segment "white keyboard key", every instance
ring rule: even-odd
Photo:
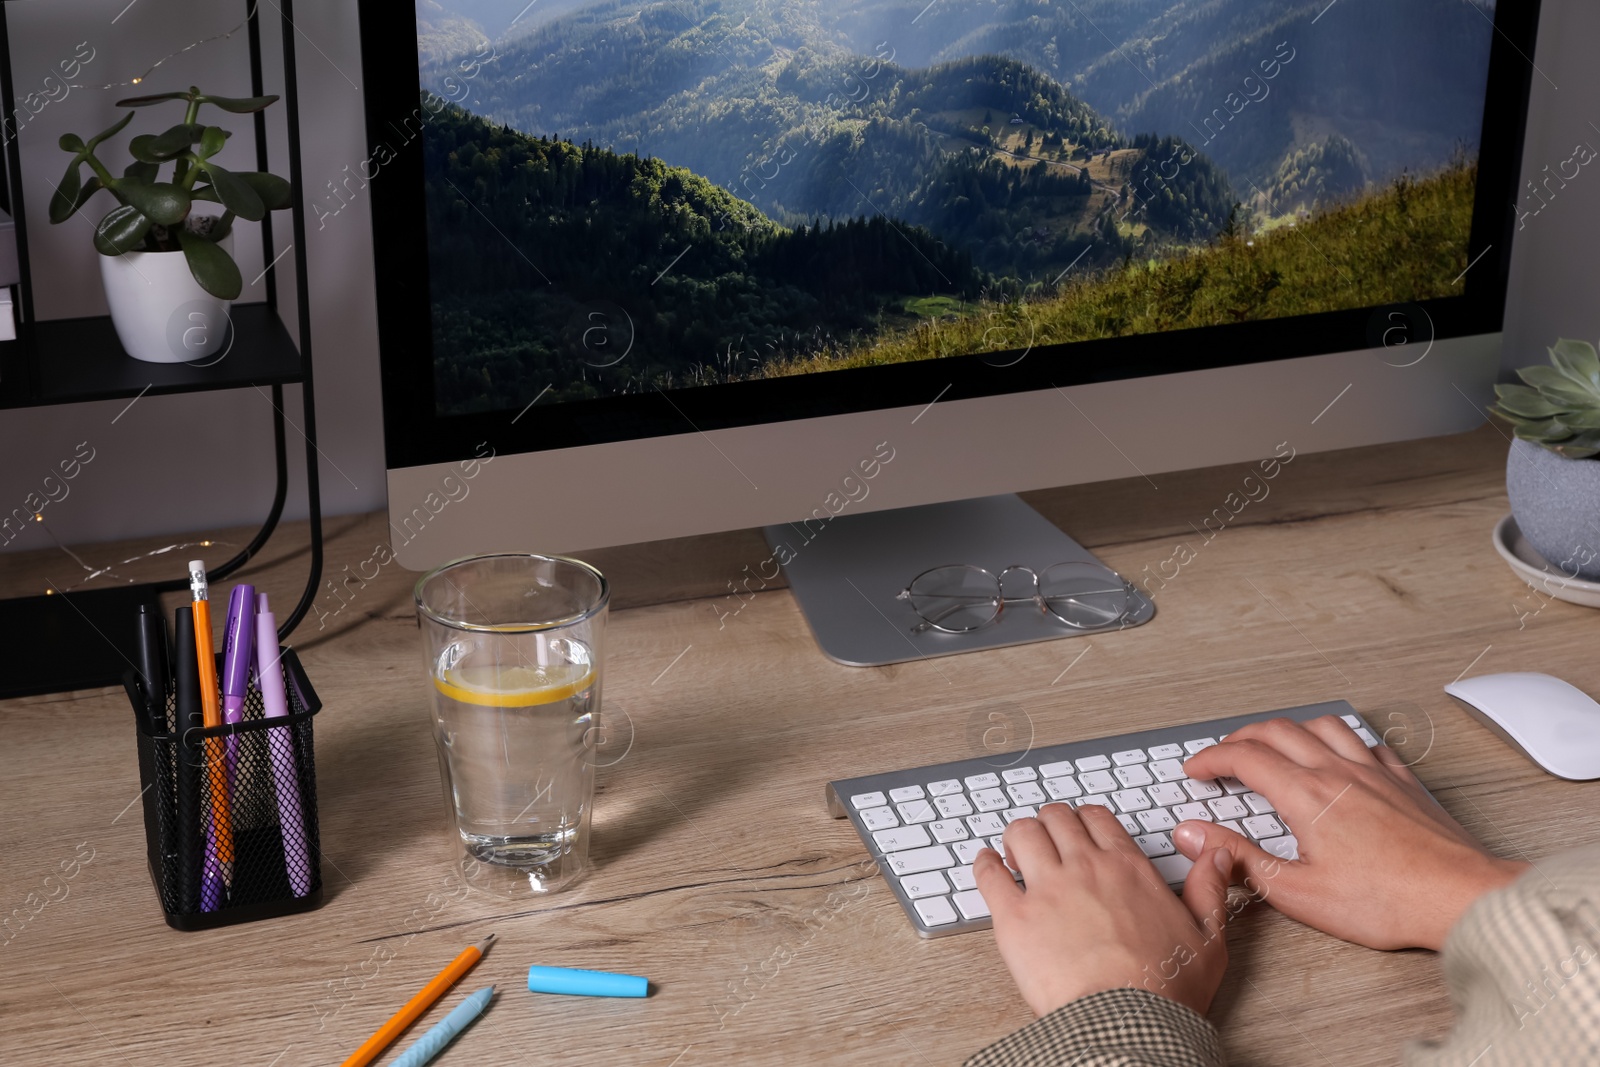
[[[1000,783],[998,776],[992,773],[985,773],[966,777],[964,780],[968,789],[973,790],[996,788]]]
[[[954,843],[951,847],[957,858],[969,870],[979,852],[986,847],[984,840],[967,840]]]
[[[928,784],[927,789],[929,795],[936,797],[962,793],[963,789],[962,783],[957,779],[939,781]]]
[[[914,900],[919,898],[945,894],[950,892],[950,887],[943,875],[936,870],[900,879],[900,886],[907,896]]]
[[[1183,781],[1183,787],[1193,799],[1198,800],[1212,799],[1223,795],[1223,789],[1212,779],[1191,779]]]
[[[1227,820],[1216,823],[1217,824],[1243,836],[1247,836],[1241,824],[1235,820]]]
[[[958,891],[971,890],[976,888],[975,874],[972,865],[964,865],[952,868],[945,872],[953,888]]]
[[[1129,789],[1113,793],[1112,797],[1115,801],[1120,812],[1135,812],[1145,810],[1153,806],[1149,796],[1143,789]]]
[[[1006,854],[1003,838],[999,834],[988,839],[988,846],[996,852],[1004,859]]]
[[[1184,742],[1184,747],[1188,754],[1193,755],[1198,753],[1204,749],[1218,744],[1217,739],[1210,737],[1195,739]]]
[[[979,892],[975,888],[956,893],[950,898],[959,910],[963,918],[970,920],[989,917],[991,913],[986,903]]]
[[[1011,800],[998,788],[977,789],[971,793],[971,801],[980,812],[985,812],[998,810],[1011,806]]]
[[[1039,770],[1041,776],[1048,779],[1073,774],[1076,769],[1070,761],[1060,761],[1040,765]]]
[[[1147,792],[1157,804],[1168,806],[1189,802],[1188,796],[1179,785],[1172,783],[1159,783],[1148,787]]]
[[[959,817],[971,814],[974,810],[964,793],[935,796],[934,804],[940,814],[947,818]]]
[[[1154,781],[1148,769],[1143,765],[1126,765],[1117,767],[1114,772],[1117,779],[1126,787],[1133,787],[1150,785]]]
[[[1182,747],[1176,744],[1164,744],[1149,747],[1148,754],[1151,761],[1159,760],[1181,759],[1184,755]]]
[[[1082,791],[1075,779],[1069,776],[1047,778],[1044,783],[1045,790],[1054,801],[1066,800],[1083,795]]]
[[[1105,755],[1096,755],[1076,759],[1075,764],[1079,772],[1087,772],[1105,770],[1111,766],[1109,757]]]
[[[1281,835],[1284,831],[1282,826],[1273,815],[1258,815],[1242,820],[1243,825],[1249,836],[1257,840],[1274,837]]]
[[[1250,791],[1249,787],[1236,778],[1232,777],[1221,777],[1216,780],[1228,795],[1236,795],[1248,792]]]
[[[1171,855],[1154,858],[1152,862],[1158,873],[1169,885],[1182,885],[1189,871],[1193,865],[1193,861],[1179,852]]]
[[[1001,817],[992,813],[985,813],[969,817],[966,821],[974,835],[987,836],[1003,832],[1005,824]]]
[[[936,896],[916,900],[913,905],[923,923],[930,927],[945,925],[957,921],[957,915],[946,897]]]
[[[1340,716],[1344,722],[1354,730],[1362,727],[1362,722],[1355,714],[1345,714]]]
[[[969,835],[966,826],[958,819],[951,819],[932,822],[928,827],[932,834],[935,841],[945,843],[967,839]]]
[[[890,800],[897,803],[923,799],[925,795],[923,788],[919,785],[908,786],[892,789],[889,794]]]
[[[1080,782],[1085,792],[1091,794],[1112,792],[1118,788],[1118,783],[1110,773],[1104,770],[1095,770],[1080,775]]]
[[[870,792],[854,795],[850,798],[853,807],[858,811],[871,807],[881,806],[887,803],[886,798],[882,792]]]
[[[1177,822],[1169,811],[1164,808],[1154,808],[1154,809],[1138,812],[1139,821],[1146,832],[1169,831],[1175,827]]]
[[[934,821],[940,814],[925,800],[915,800],[905,803],[901,803],[896,806],[903,821],[908,824],[913,824]]]
[[[926,830],[920,826],[906,826],[892,829],[874,832],[873,837],[880,850],[885,853],[897,852],[908,849],[926,847],[932,843]]]
[[[1112,753],[1112,760],[1119,767],[1145,763],[1147,754],[1141,749],[1131,749]]]
[[[947,868],[955,865],[955,860],[947,847],[941,845],[894,853],[885,857],[885,861],[893,873],[902,877],[909,875]]]
[[[1170,759],[1152,762],[1148,768],[1157,780],[1163,782],[1181,781],[1187,778],[1180,761],[1176,759]]]
[[[1038,774],[1032,767],[1016,767],[1005,769],[1002,773],[1002,777],[1005,782],[1011,784],[1036,781]]]
[[[1224,820],[1242,819],[1251,813],[1237,797],[1231,796],[1225,796],[1209,801],[1209,806],[1219,821]]]
[[[1288,861],[1298,860],[1298,839],[1290,834],[1261,841],[1260,844],[1263,849],[1280,859]]]
[[[863,809],[859,813],[861,820],[868,830],[874,831],[898,826],[899,822],[892,809],[886,806]]]
[[[1254,814],[1273,814],[1276,810],[1269,800],[1259,793],[1251,792],[1244,794],[1242,798]]]
[[[1046,794],[1037,784],[1030,782],[1007,786],[1006,791],[1016,805],[1035,805],[1046,801]]]
[[[1363,727],[1355,731],[1357,735],[1367,747],[1372,748],[1379,744],[1379,739],[1368,730]]]
[[[1094,805],[1101,806],[1114,811],[1116,806],[1108,794],[1093,794],[1071,802],[1076,806],[1080,808],[1087,805]]]
[[[1038,811],[1032,806],[1021,806],[1019,807],[1005,810],[1002,815],[1007,824],[1022,818],[1029,818],[1036,817]]]
[[[1214,817],[1204,803],[1188,803],[1172,807],[1172,815],[1179,821],[1196,820],[1211,822],[1215,821]]]
[[[1134,816],[1125,814],[1118,814],[1117,819],[1127,833],[1131,836],[1140,834],[1143,830],[1142,826]]]
[[[1172,855],[1177,851],[1167,833],[1156,833],[1136,835],[1133,839],[1145,856],[1151,858]]]

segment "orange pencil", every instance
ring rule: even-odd
[[[412,998],[371,1037],[344,1062],[342,1067],[364,1067],[375,1059],[403,1032],[477,963],[496,939],[497,935],[491,934],[477,945],[466,948],[437,976]]]
[[[203,560],[189,561],[190,580],[193,602],[195,641],[199,670],[203,726],[207,728],[223,725],[209,611],[208,587]],[[213,832],[216,845],[216,858],[226,882],[231,882],[233,851],[223,740],[209,737],[205,742],[206,773],[211,792]]]

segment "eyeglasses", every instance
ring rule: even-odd
[[[932,630],[948,633],[966,633],[998,621],[1006,604],[1031,602],[1063,624],[1078,629],[1093,629],[1123,621],[1132,603],[1132,587],[1114,571],[1098,563],[1075,561],[1059,563],[1040,571],[1020,565],[1007,566],[998,576],[983,568],[971,564],[938,566],[918,574],[896,599],[907,603],[923,621],[910,632],[920,633]],[[1028,575],[1033,585],[1029,596],[1005,597],[1003,580],[1014,571]]]

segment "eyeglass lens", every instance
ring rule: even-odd
[[[918,576],[908,588],[908,598],[910,605],[922,619],[938,629],[951,632],[964,632],[978,628],[994,620],[1001,607],[999,584],[994,576],[981,568],[969,565],[952,565],[933,569]]]

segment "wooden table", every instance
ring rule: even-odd
[[[1193,555],[1156,594],[1159,614],[1150,625],[1119,633],[874,669],[839,667],[819,654],[789,593],[774,586],[719,622],[716,594],[766,554],[753,531],[590,554],[616,580],[605,697],[613,764],[601,773],[591,877],[560,897],[513,904],[455,892],[410,593],[415,576],[391,564],[340,602],[331,595],[292,639],[326,705],[315,729],[328,902],[312,914],[191,935],[164,926],[146,872],[130,711],[118,690],[11,700],[0,710],[0,915],[0,1060],[8,1064],[337,1064],[462,947],[494,931],[501,941],[463,987],[499,983],[499,1002],[440,1062],[465,1064],[952,1063],[1030,1019],[985,933],[919,941],[848,826],[825,812],[826,779],[982,754],[986,743],[1054,742],[1343,696],[1380,725],[1450,811],[1501,854],[1534,857],[1600,837],[1592,788],[1547,777],[1461,712],[1440,688],[1464,672],[1542,669],[1600,693],[1594,612],[1534,596],[1491,551],[1490,529],[1505,511],[1502,438],[1492,426],[1459,437],[1298,457],[1209,542],[1194,528],[1239,487],[1247,467],[1220,468],[1031,494],[1029,500],[1128,576],[1156,573],[1182,543]],[[1431,954],[1367,952],[1253,906],[1229,933],[1233,963],[1213,1012],[1235,1064],[1393,1064],[1406,1038],[1441,1034],[1451,1023],[1446,994]],[[533,962],[647,974],[655,989],[647,1001],[565,999],[528,994],[525,968]],[[304,571],[304,532],[291,527],[246,576],[285,605]],[[332,520],[329,575],[353,574],[385,536],[381,515]],[[4,556],[0,582],[66,581],[68,559]],[[122,573],[169,572],[178,552],[123,566]],[[163,546],[151,539],[95,551],[118,560]]]

